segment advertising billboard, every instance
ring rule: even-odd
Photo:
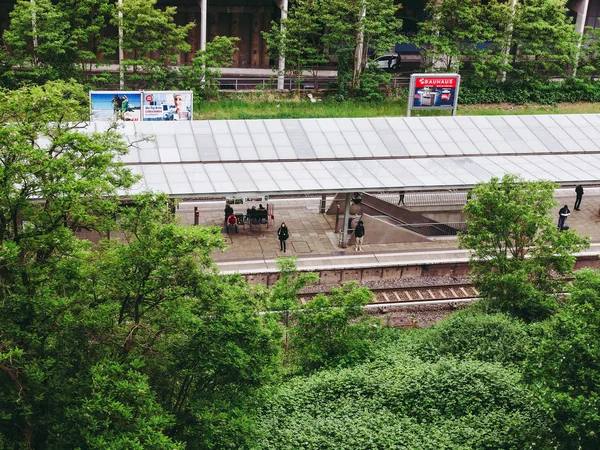
[[[90,91],[90,113],[91,121],[108,121],[113,120],[136,121],[142,120],[141,115],[141,91]]]
[[[460,78],[460,74],[411,74],[408,106],[408,117],[412,110],[425,109],[451,109],[455,115],[457,106]]]
[[[159,121],[182,120],[192,120],[193,114],[193,91],[90,91],[90,121],[109,121],[113,120],[132,121]]]
[[[165,121],[192,120],[193,102],[193,95],[192,91],[143,91],[143,99],[142,116],[144,121]]]

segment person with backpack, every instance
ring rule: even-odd
[[[289,231],[285,223],[283,222],[279,228],[277,232],[277,235],[280,242],[280,249],[284,252],[286,252],[286,242],[289,237]]]
[[[363,224],[363,221],[359,221],[354,231],[355,239],[355,251],[359,251],[361,252],[363,251],[361,247],[365,233],[365,228]]]

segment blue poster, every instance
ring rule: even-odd
[[[90,91],[90,113],[91,121],[108,121],[113,120],[134,121],[138,121],[142,120],[141,111],[141,99],[142,93],[139,91]]]

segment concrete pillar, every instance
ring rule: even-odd
[[[284,90],[285,70],[285,59],[284,55],[279,57],[278,72],[278,90]],[[288,0],[277,0],[277,3],[281,10],[281,29],[282,33],[285,33],[284,20],[287,19],[288,7]]]
[[[200,51],[206,51],[207,33],[207,0],[200,0],[201,17],[200,24]]]
[[[261,37],[262,21],[262,15],[260,11],[255,11],[252,15],[252,23],[251,52],[251,67],[258,67],[261,65],[262,35]]]
[[[577,52],[575,58],[573,72],[573,77],[575,77],[577,72],[577,67],[579,62],[581,47],[584,37],[585,28],[585,24],[587,20],[587,16],[589,7],[589,0],[580,0],[575,8],[576,13],[577,11],[576,26],[576,31],[579,35],[578,46]]]
[[[350,207],[351,199],[351,193],[345,193],[345,204],[343,224],[342,239],[341,247],[346,249],[348,239],[347,237],[349,228],[348,224],[349,220]]]

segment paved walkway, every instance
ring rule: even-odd
[[[449,259],[458,262],[468,259],[466,251],[457,249],[456,238],[444,238],[431,242],[378,244],[364,245],[364,253],[356,253],[352,247],[341,249],[334,231],[335,217],[319,213],[320,197],[302,197],[289,199],[272,199],[269,203],[274,205],[275,223],[239,227],[239,233],[227,235],[223,231],[228,247],[225,251],[214,251],[212,257],[224,273],[239,272],[245,273],[275,271],[275,259],[282,256],[297,256],[299,268],[320,268],[363,267],[380,265],[434,262]],[[573,212],[566,223],[581,234],[590,236],[593,243],[598,243],[591,250],[600,252],[600,188],[587,188],[580,211],[574,211],[573,206],[575,195],[572,189],[557,191],[556,197],[560,204],[553,212],[556,218],[560,207],[566,203]],[[178,213],[184,223],[191,225],[194,219],[194,207],[198,208],[200,225],[223,227],[225,201],[204,201],[181,203]],[[291,233],[286,253],[280,252],[276,229],[285,221]],[[243,213],[249,205],[234,205],[235,213]],[[328,206],[333,198],[328,198]]]

